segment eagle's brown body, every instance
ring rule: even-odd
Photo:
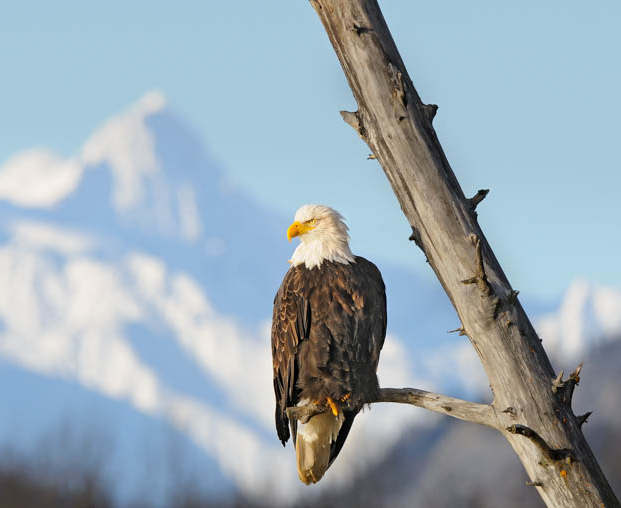
[[[318,267],[309,269],[303,264],[289,268],[275,299],[272,329],[272,347],[276,404],[276,427],[279,438],[284,445],[290,436],[289,424],[286,412],[287,407],[314,402],[321,403],[330,398],[338,406],[338,416],[328,412],[316,416],[298,430],[293,424],[293,438],[296,448],[300,478],[306,483],[318,481],[338,454],[349,432],[354,418],[365,403],[374,399],[379,388],[376,373],[379,357],[386,333],[386,301],[384,284],[380,273],[373,263],[361,257],[356,257],[350,264],[325,261]]]

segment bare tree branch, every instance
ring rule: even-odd
[[[499,428],[499,424],[492,406],[485,404],[475,403],[444,395],[413,388],[381,388],[377,400],[370,400],[366,403],[395,403],[408,404],[423,408],[462,420],[485,425],[495,428]],[[290,419],[294,419],[302,423],[307,423],[309,419],[318,414],[331,411],[329,406],[321,404],[310,404],[301,406],[289,407],[286,412]]]
[[[576,417],[578,423],[581,428],[583,424],[587,422],[592,413],[592,411],[589,411],[585,413]]]
[[[559,377],[551,389],[550,383],[555,377],[554,370],[536,333],[478,223],[475,208],[484,196],[482,191],[467,199],[446,157],[432,123],[438,107],[423,103],[410,78],[376,0],[310,0],[324,27],[343,69],[358,106],[357,111],[343,114],[345,120],[366,143],[386,174],[411,229],[411,238],[423,252],[455,308],[464,330],[481,360],[494,395],[493,408],[507,408],[492,413],[497,421],[493,426],[499,429],[518,455],[531,481],[541,485],[536,489],[549,507],[621,507],[580,429],[580,423],[571,410],[571,397],[580,375],[579,369],[566,381]],[[570,450],[575,459],[569,464],[542,461],[542,442],[550,450]],[[463,404],[448,404],[445,415],[464,408],[463,418],[472,420],[474,411],[467,411]],[[442,413],[442,404],[423,396],[412,399]],[[529,429],[529,437],[520,431],[510,432],[506,428]],[[405,402],[410,397],[399,394]]]
[[[538,433],[525,426],[515,424],[505,429],[510,433],[521,435],[530,439],[542,452],[546,458],[552,461],[568,460],[571,461],[576,459],[572,451],[568,449],[552,449]]]
[[[384,388],[380,390],[380,394],[376,402],[391,402],[396,403],[409,404],[436,412],[462,420],[497,428],[498,424],[494,410],[491,405],[472,402],[444,395],[413,388]]]
[[[474,211],[480,202],[483,201],[489,192],[489,189],[480,189],[471,199],[470,197],[470,202],[472,210]]]

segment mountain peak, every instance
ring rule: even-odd
[[[156,139],[147,123],[147,118],[162,111],[165,106],[165,97],[160,92],[149,92],[123,112],[112,117],[93,133],[83,146],[80,157],[83,167],[91,166],[95,167],[104,164],[108,166],[114,177],[113,204],[117,211],[124,212],[138,205],[144,198],[144,180],[161,172],[161,168],[156,151]]]
[[[163,92],[159,90],[152,90],[147,92],[134,103],[133,107],[144,113],[142,114],[148,115],[160,112],[167,106],[167,100]]]
[[[547,350],[557,357],[564,361],[579,361],[584,354],[591,348],[616,338],[621,332],[621,292],[612,288],[597,285],[581,279],[577,279],[567,289],[558,310],[539,319],[536,326]]]
[[[29,208],[50,208],[63,201],[77,189],[88,167],[108,163],[115,180],[113,200],[117,210],[126,210],[140,200],[142,175],[155,173],[159,170],[154,137],[146,122],[154,115],[162,112],[166,106],[165,96],[160,91],[150,91],[121,113],[114,116],[93,133],[79,152],[79,156],[64,158],[48,149],[34,148],[16,154],[0,166],[0,198],[14,205]]]

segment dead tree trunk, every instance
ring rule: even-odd
[[[462,417],[494,427],[505,436],[521,460],[531,481],[549,507],[615,507],[620,506],[581,431],[583,419],[574,415],[571,406],[572,393],[579,380],[579,368],[567,379],[555,374],[539,339],[492,251],[477,222],[475,208],[488,191],[480,191],[471,199],[466,198],[448,162],[431,124],[438,107],[422,103],[405,68],[376,0],[310,0],[325,28],[342,66],[358,105],[357,112],[342,112],[343,119],[355,129],[370,148],[385,172],[412,228],[411,239],[422,249],[460,317],[463,331],[470,339],[486,371],[495,398],[488,411],[475,408],[476,419],[467,417],[473,410],[466,405]],[[425,406],[432,398],[420,403],[420,393],[382,390],[381,400],[413,403]]]

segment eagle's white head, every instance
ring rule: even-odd
[[[354,262],[354,257],[349,247],[349,241],[348,228],[342,216],[335,210],[326,206],[313,204],[308,204],[298,208],[293,222],[287,231],[287,237],[290,242],[293,237],[299,237],[301,242],[294,252],[290,262],[294,266],[304,263],[308,269],[320,266],[324,260],[347,264]]]

